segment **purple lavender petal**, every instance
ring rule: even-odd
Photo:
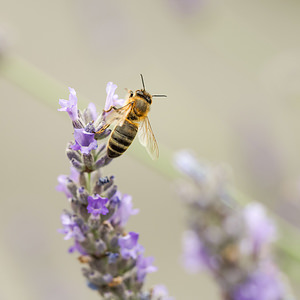
[[[58,180],[58,184],[56,187],[56,189],[57,191],[65,193],[66,197],[68,198],[72,198],[72,195],[67,186],[69,179],[70,179],[76,183],[80,182],[79,181],[79,173],[73,166],[72,168],[71,166],[70,171],[71,169],[70,176],[64,175],[59,175],[57,179]]]
[[[65,193],[66,197],[68,198],[72,198],[72,194],[71,193],[67,187],[68,180],[68,176],[64,175],[59,175],[57,179],[58,181],[58,186],[57,184],[56,189],[57,191]]]
[[[85,225],[81,226],[76,221],[71,215],[67,213],[63,213],[61,216],[61,221],[64,228],[58,230],[59,232],[65,234],[65,235],[64,239],[67,240],[71,238],[73,238],[78,241],[80,242],[85,240],[84,232],[82,231],[86,231]]]
[[[139,235],[139,234],[134,232],[130,232],[127,235],[119,238],[119,243],[120,247],[124,248],[131,249],[136,246],[138,241]]]
[[[81,246],[79,242],[75,240],[75,241],[74,245],[70,247],[68,251],[69,253],[73,253],[77,251],[81,254],[84,255],[88,254],[87,253],[83,247]]]
[[[87,132],[82,128],[80,129],[74,129],[74,135],[75,141],[82,146],[87,147],[94,141],[94,134],[89,132]]]
[[[69,87],[70,94],[69,95],[69,101],[64,99],[59,99],[59,103],[61,106],[61,108],[57,110],[60,111],[67,111],[72,121],[76,121],[78,119],[78,115],[77,100],[76,93],[74,89]]]
[[[113,82],[108,82],[106,88],[107,97],[106,100],[104,110],[109,110],[109,109],[111,106],[124,105],[125,100],[121,99],[118,99],[118,95],[114,94],[117,87],[118,86],[112,83]]]
[[[84,154],[89,154],[91,150],[93,150],[97,148],[97,142],[94,138],[94,133],[86,132],[83,128],[77,129],[75,127],[74,132],[75,144],[69,147],[72,149],[81,151]]]
[[[118,208],[112,217],[111,220],[114,224],[118,224],[122,227],[124,227],[129,219],[131,215],[136,215],[139,211],[139,209],[133,209],[132,198],[130,195],[124,194],[123,197],[119,191],[116,196],[117,196],[120,201],[120,204]]]
[[[92,214],[94,217],[98,217],[100,214],[105,215],[109,212],[108,208],[106,206],[109,200],[108,198],[103,198],[98,195],[98,194],[94,197],[92,196],[88,196],[87,201],[88,199],[88,203],[89,203],[87,207],[88,213]]]
[[[76,183],[79,183],[79,180],[80,174],[76,168],[72,167],[70,167],[70,174],[69,178]]]
[[[147,273],[151,273],[157,271],[157,267],[156,267],[152,265],[154,260],[154,258],[152,257],[146,257],[146,258],[141,255],[139,255],[137,259],[137,265],[136,263],[137,271],[137,280],[141,283],[144,279]]]
[[[123,258],[127,259],[131,258],[136,259],[138,255],[144,251],[144,248],[140,245],[138,243],[139,234],[138,234],[134,232],[130,232],[125,236],[119,237],[118,242],[121,249],[120,250],[121,254]]]

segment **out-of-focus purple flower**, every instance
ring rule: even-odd
[[[114,82],[108,82],[106,88],[107,97],[106,100],[104,110],[110,110],[108,109],[112,106],[115,106],[120,105],[120,106],[124,105],[125,100],[123,99],[118,99],[118,95],[114,93],[117,87],[118,86],[112,83]]]
[[[139,255],[137,259],[136,268],[137,266],[137,280],[140,282],[142,282],[147,274],[148,273],[156,272],[158,268],[152,265],[154,260],[154,258],[152,257],[143,257],[143,255]]]
[[[163,285],[155,285],[152,290],[152,299],[155,300],[174,300],[174,298],[169,296],[167,288]]]
[[[136,259],[140,253],[141,254],[144,250],[144,248],[140,245],[138,243],[139,234],[134,232],[130,232],[126,235],[121,237],[120,236],[118,242],[120,247],[120,251],[123,258],[127,259],[131,258]]]
[[[204,168],[201,168],[195,156],[191,151],[187,150],[182,150],[177,152],[174,156],[174,163],[175,165],[180,171],[194,179],[194,180],[199,181],[203,180],[205,174],[203,172]]]
[[[270,243],[276,239],[276,229],[274,223],[267,217],[265,209],[263,205],[256,202],[254,202],[247,205],[244,209],[244,218],[249,237],[245,242],[245,247],[249,248],[251,249],[247,249],[256,253],[260,252],[263,246]]]
[[[238,286],[233,293],[233,300],[279,300],[283,299],[284,293],[282,284],[277,276],[277,274],[272,271],[274,270],[268,270],[264,269],[251,274],[249,278],[244,282]]]
[[[61,233],[65,234],[65,235],[64,239],[67,240],[73,237],[76,241],[81,242],[85,240],[84,232],[85,232],[87,228],[86,227],[83,223],[81,219],[77,220],[72,217],[73,216],[68,213],[63,213],[61,216],[61,220],[63,227],[65,228],[57,230]]]
[[[78,183],[79,179],[79,173],[74,167],[70,167],[71,171],[70,176],[64,175],[59,175],[57,179],[58,181],[58,185],[56,186],[56,190],[62,192],[64,192],[67,198],[72,198],[72,195],[67,186],[69,179],[70,179],[76,183]]]
[[[200,239],[195,232],[191,230],[184,231],[183,240],[183,262],[184,266],[189,272],[194,273],[201,271],[205,269],[211,269],[215,267],[216,263],[208,254],[203,245]]]
[[[57,110],[62,111],[67,111],[72,121],[76,121],[78,118],[77,98],[77,97],[74,89],[69,87],[70,94],[69,95],[69,100],[61,99],[59,99],[59,103],[61,106],[62,107],[59,109]]]
[[[132,198],[130,195],[125,194],[122,196],[120,192],[117,192],[116,198],[117,196],[119,200],[119,206],[118,208],[112,217],[111,220],[114,224],[117,224],[122,227],[125,226],[131,215],[136,215],[139,211],[139,209],[133,209]]]
[[[69,248],[68,252],[71,253],[75,253],[73,252],[77,251],[82,255],[86,255],[87,253],[77,240],[75,240],[74,245]]]
[[[75,144],[69,147],[74,150],[79,150],[84,154],[89,154],[91,150],[93,150],[97,148],[97,142],[94,138],[94,133],[91,133],[86,131],[82,128],[78,129],[74,128],[74,132]]]
[[[62,192],[64,192],[67,198],[72,198],[72,194],[71,193],[67,187],[67,184],[69,179],[67,175],[59,175],[57,179],[59,184],[56,186],[56,190]]]
[[[98,194],[94,196],[96,197],[90,196],[89,195],[87,199],[88,201],[88,205],[87,207],[88,213],[92,214],[95,217],[99,216],[100,214],[105,215],[109,212],[108,208],[106,206],[109,200],[108,198],[103,198],[98,195]]]

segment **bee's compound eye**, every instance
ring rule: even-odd
[[[130,91],[130,97],[133,97],[133,93],[134,92]]]

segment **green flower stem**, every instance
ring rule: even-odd
[[[87,189],[90,194],[92,194],[91,187],[91,173],[89,173],[91,172],[87,173],[87,178],[88,176],[87,183]]]
[[[62,97],[67,94],[67,90],[66,86],[57,81],[28,62],[16,56],[2,56],[0,62],[0,75],[10,81],[53,108],[58,109],[58,97]],[[286,255],[300,264],[300,232],[296,228],[279,216],[274,213],[272,216],[279,226],[280,235],[280,239],[276,244],[279,250]],[[132,147],[134,151],[129,151],[134,157],[152,168],[165,177],[172,180],[179,177],[179,173],[173,168],[172,161],[172,151],[166,148],[160,142],[160,158],[156,161],[151,160],[144,149],[135,143]],[[245,204],[251,200],[236,190],[234,190],[233,193],[241,204]],[[81,102],[88,103],[88,99],[81,95],[79,96]]]

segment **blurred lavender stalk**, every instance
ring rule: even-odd
[[[250,203],[243,208],[241,208],[230,192],[228,177],[225,168],[218,166],[201,165],[192,153],[187,151],[181,151],[175,157],[175,163],[179,170],[190,177],[194,183],[183,182],[179,187],[179,192],[188,207],[188,225],[189,229],[185,232],[183,240],[184,248],[183,262],[186,268],[192,272],[207,270],[212,274],[220,289],[223,299],[230,300],[272,300],[293,299],[284,276],[275,265],[272,253],[272,242],[276,240],[276,230],[274,224],[267,216],[264,207],[259,203]]]
[[[61,216],[63,228],[58,231],[65,235],[64,240],[73,239],[74,245],[68,249],[70,253],[76,252],[80,254],[79,261],[84,265],[82,271],[90,288],[99,292],[103,299],[142,300],[171,300],[165,287],[159,285],[154,287],[149,291],[143,291],[143,287],[147,274],[158,270],[153,264],[153,257],[144,257],[144,248],[138,243],[139,234],[135,232],[126,232],[124,227],[130,216],[138,213],[138,209],[133,209],[131,196],[121,193],[115,184],[114,176],[104,176],[103,168],[113,160],[106,155],[106,143],[101,141],[111,133],[109,129],[104,130],[101,134],[96,133],[105,123],[106,111],[98,116],[94,103],[90,103],[87,109],[82,112],[78,110],[76,93],[74,89],[70,88],[69,100],[60,99],[59,102],[61,106],[60,111],[66,111],[72,120],[75,141],[68,144],[66,153],[72,165],[70,176],[60,175],[58,179],[59,183],[57,190],[65,193],[71,205],[71,211],[65,210]],[[107,97],[105,107],[122,105],[124,100],[118,98],[115,92],[117,86],[110,82],[107,86]]]

